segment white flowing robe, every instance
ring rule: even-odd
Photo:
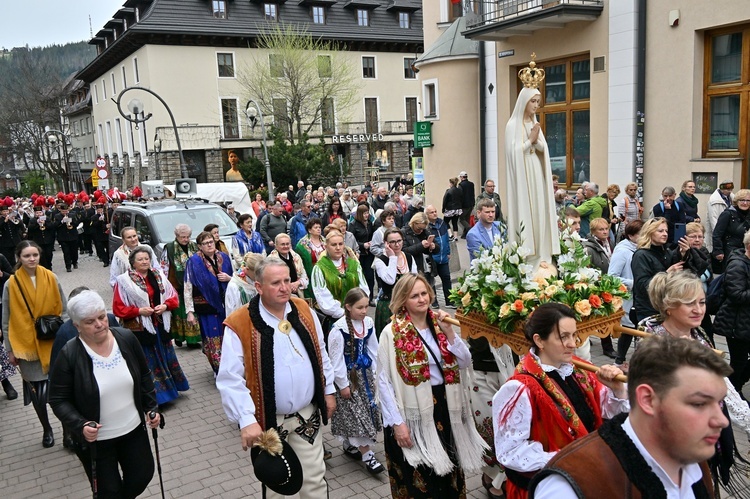
[[[552,256],[560,253],[559,239],[550,161],[546,139],[541,131],[535,144],[530,143],[529,136],[531,128],[537,121],[535,115],[532,123],[524,123],[524,115],[527,104],[534,95],[541,95],[537,89],[523,88],[519,94],[514,110],[506,126],[505,143],[507,175],[507,215],[509,240],[517,242],[522,222],[525,229],[521,236],[524,241],[523,245],[532,250],[526,261],[536,270],[542,261],[552,263]]]

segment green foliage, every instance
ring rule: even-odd
[[[42,193],[46,180],[43,173],[36,171],[32,171],[25,175],[22,181],[22,195],[29,198],[34,193]]]
[[[267,137],[274,142],[269,146],[268,151],[273,180],[277,190],[285,189],[289,185],[295,185],[300,180],[318,185],[333,185],[341,177],[341,169],[337,159],[333,154],[331,150],[322,140],[317,143],[309,143],[306,134],[296,143],[291,143],[285,139],[282,130],[272,126]],[[263,161],[256,158],[240,163],[239,170],[246,181],[257,186],[266,182],[266,171]],[[349,175],[350,170],[349,164],[343,163],[343,176]]]

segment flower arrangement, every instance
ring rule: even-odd
[[[503,333],[512,333],[524,322],[539,305],[549,302],[564,303],[574,310],[578,321],[591,317],[609,316],[622,308],[623,299],[629,298],[626,287],[617,277],[602,273],[597,269],[590,267],[590,261],[583,247],[578,233],[566,228],[561,235],[561,253],[557,259],[558,271],[550,266],[543,266],[534,274],[532,266],[526,263],[526,258],[532,251],[524,246],[522,236],[518,233],[518,242],[508,242],[498,237],[491,248],[482,249],[478,257],[473,260],[469,269],[459,280],[459,286],[451,289],[451,300],[459,305],[463,313],[478,312],[485,314],[489,324],[497,324]]]

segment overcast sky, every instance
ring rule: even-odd
[[[90,39],[89,15],[94,35],[95,35],[123,4],[126,0],[0,0],[2,11],[0,15],[0,48],[10,48],[28,45],[31,47],[80,41]]]

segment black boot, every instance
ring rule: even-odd
[[[2,387],[6,394],[8,400],[13,400],[18,398],[18,393],[7,378],[2,380]]]
[[[29,382],[31,395],[31,400],[40,422],[43,427],[43,437],[42,444],[44,448],[49,448],[53,446],[55,442],[53,432],[49,420],[47,410],[47,396],[48,380],[34,382]]]

